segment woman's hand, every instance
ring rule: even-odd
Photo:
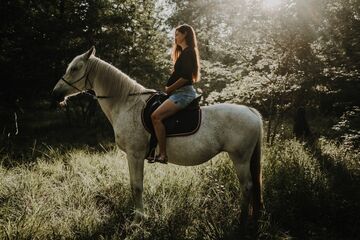
[[[183,78],[179,78],[177,81],[170,86],[169,87],[165,87],[165,90],[166,94],[170,95],[171,93],[185,85],[187,82],[188,84],[188,80],[187,80]]]
[[[169,86],[168,88],[166,85],[165,89],[165,93],[169,95],[170,95],[172,91],[169,90],[171,90]]]

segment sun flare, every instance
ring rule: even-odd
[[[282,2],[282,0],[263,0],[263,4],[264,8],[270,9],[278,7]]]

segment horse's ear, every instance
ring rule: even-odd
[[[86,60],[89,59],[93,54],[94,56],[96,51],[95,46],[92,46],[85,54],[85,58]]]

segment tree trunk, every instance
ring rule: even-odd
[[[307,122],[305,109],[304,107],[300,107],[296,110],[296,114],[294,119],[293,132],[296,138],[302,140],[308,140],[312,135],[308,122]]]

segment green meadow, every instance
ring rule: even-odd
[[[227,154],[220,154],[207,163],[196,167],[182,167],[174,165],[145,164],[144,193],[144,200],[146,216],[141,224],[132,226],[133,209],[126,155],[111,144],[96,150],[89,148],[73,148],[65,151],[62,147],[54,148],[45,145],[36,160],[29,163],[2,164],[0,168],[0,239],[244,239],[359,239],[360,169],[359,154],[347,150],[342,146],[326,140],[319,140],[314,148],[292,139],[279,141],[272,146],[264,145],[262,166],[263,174],[263,192],[265,207],[257,230],[250,226],[245,230],[240,227],[240,187]],[[2,162],[17,161],[8,155],[2,154]]]

